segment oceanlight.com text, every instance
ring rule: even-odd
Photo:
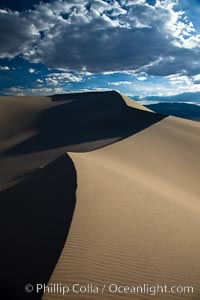
[[[98,285],[91,283],[85,284],[75,283],[71,285],[66,285],[59,283],[54,283],[46,285],[46,284],[39,283],[34,286],[31,284],[27,284],[25,287],[25,291],[28,293],[37,292],[35,293],[53,294],[57,294],[64,295],[73,293],[74,294],[125,294],[123,295],[130,294],[144,294],[153,296],[159,294],[194,294],[194,287],[189,285],[181,286],[183,285],[170,285],[172,286],[156,284],[154,285],[149,284],[133,285],[122,285],[113,283]]]

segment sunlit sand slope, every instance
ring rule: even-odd
[[[92,283],[100,288],[99,294],[91,293],[71,293],[65,296],[45,294],[42,300],[53,299],[149,299],[200,299],[200,287],[199,283],[200,273],[200,188],[199,181],[200,175],[199,164],[200,142],[200,128],[199,123],[184,120],[172,117],[168,117],[146,129],[122,141],[93,152],[79,154],[69,153],[76,167],[78,180],[77,199],[77,205],[68,238],[57,265],[51,277],[49,284],[60,283],[71,286],[76,283],[83,285]],[[149,294],[114,294],[108,292],[108,286],[113,283],[126,286],[147,284],[151,285],[184,286],[194,286],[194,294],[158,294],[153,297]],[[101,295],[101,288],[107,283],[106,291]]]

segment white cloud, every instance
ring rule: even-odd
[[[133,83],[130,81],[118,81],[114,82],[108,82],[108,85],[120,86],[121,85],[130,85]]]
[[[37,79],[36,82],[40,84],[42,84],[44,81],[40,79]]]
[[[192,82],[195,84],[200,84],[200,74],[198,74],[192,77]]]
[[[53,84],[53,85],[65,83],[72,82],[81,82],[83,80],[82,77],[83,76],[73,74],[71,73],[66,72],[62,73],[52,73],[48,74],[46,78],[46,82],[49,84]]]
[[[5,14],[9,13],[5,10],[0,9],[0,13]]]
[[[87,72],[92,73],[126,71],[144,72],[149,75],[168,76],[172,74],[180,74],[190,76],[194,76],[200,73],[199,57],[200,53],[200,36],[195,30],[194,26],[183,11],[174,9],[179,1],[171,0],[118,0],[114,0],[110,3],[105,0],[71,0],[67,1],[55,0],[48,3],[41,2],[32,10],[26,12],[0,11],[0,24],[1,28],[0,39],[1,46],[0,57],[13,57],[21,53],[29,61],[37,63],[44,63],[48,68],[66,70],[66,77],[56,76],[50,76],[46,79],[47,83],[56,85],[56,82],[80,82],[82,78],[67,72],[71,70],[81,73]],[[138,76],[138,80],[145,80],[145,76]]]
[[[177,86],[183,84],[181,85],[187,84],[185,85],[190,86],[194,83],[192,81],[188,76],[179,74],[174,74],[176,75],[172,75],[168,76],[168,78],[171,84]]]
[[[143,73],[138,74],[140,75],[137,74],[136,76],[137,80],[142,81],[144,81],[148,79],[147,74]]]
[[[30,72],[31,74],[35,73],[36,70],[32,68],[29,68],[28,72],[29,70],[29,74]]]
[[[91,88],[91,90],[93,90],[101,92],[102,90],[102,92],[105,91],[110,91],[113,89],[106,88],[100,87],[102,88],[96,87],[95,88]],[[117,90],[116,89],[116,91],[117,91]]]
[[[0,66],[0,70],[5,71],[9,70],[11,69],[7,66]]]
[[[159,101],[155,101],[145,100],[139,100],[138,102],[143,105],[148,105],[161,103]]]
[[[52,78],[46,78],[46,80],[47,84],[52,85],[57,85],[60,83],[58,81]]]
[[[26,89],[22,87],[12,87],[8,89],[5,94],[9,95],[24,96],[30,96],[35,95],[33,96],[43,95],[41,96],[47,95],[58,94],[67,92],[64,89],[60,88],[38,88]]]

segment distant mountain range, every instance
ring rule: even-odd
[[[138,101],[142,104],[154,111],[158,113],[165,114],[167,114],[179,117],[197,121],[200,121],[200,92],[187,92],[185,93],[168,96],[148,96],[141,98],[141,96],[131,96],[132,99]]]
[[[200,106],[194,104],[178,103],[169,103],[163,102],[165,103],[162,103],[146,105],[145,106],[154,111],[158,113],[164,114],[171,115],[187,119],[198,121],[200,121]]]
[[[192,93],[193,92],[186,92],[188,93],[177,94],[179,95],[163,96],[147,96],[143,99],[139,99],[142,100],[156,101],[163,102],[191,102],[200,103],[200,92],[196,92]],[[135,97],[134,98],[135,100]]]

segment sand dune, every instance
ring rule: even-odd
[[[39,282],[47,283],[58,259],[66,239],[70,226],[76,201],[76,194],[75,196],[77,182],[76,173],[73,163],[69,157],[65,154],[46,166],[33,172],[30,176],[11,187],[0,191],[1,207],[0,211],[1,229],[1,268],[0,283],[3,299],[34,299],[32,300],[41,299],[41,293],[26,294],[25,289],[26,284],[31,283],[34,285]]]
[[[92,282],[102,286],[106,283],[115,283],[123,285],[142,285],[143,283],[169,285],[194,285],[195,294],[185,295],[154,296],[155,299],[199,299],[200,295],[199,281],[200,271],[200,256],[199,252],[200,242],[200,214],[199,197],[200,193],[199,180],[199,153],[200,149],[199,132],[199,125],[178,119],[170,117],[125,140],[99,150],[83,154],[70,154],[76,167],[78,179],[77,205],[68,239],[50,282],[60,282],[71,285],[75,282],[83,284]],[[115,295],[104,294],[103,299],[132,299],[132,295]],[[79,295],[80,299],[94,299],[98,296],[90,295]],[[134,299],[150,299],[150,295],[135,295]],[[60,299],[63,297],[46,295],[42,299]],[[69,299],[79,299],[76,295],[71,294]]]
[[[0,185],[2,186],[27,174],[42,164],[46,164],[60,155],[67,151],[74,151],[79,152],[90,151],[113,143],[140,131],[163,119],[165,116],[147,112],[146,109],[142,110],[138,103],[135,108],[130,108],[119,94],[113,91],[103,93],[93,92],[87,93],[59,95],[48,97],[0,97],[0,144],[1,146],[0,159],[1,168],[0,173]]]
[[[1,173],[1,183],[5,184],[22,176],[27,170],[31,172],[41,164],[45,164],[65,151],[70,151],[67,155],[28,176],[9,188],[1,191],[3,206],[12,211],[6,203],[11,199],[15,205],[15,211],[22,211],[29,208],[36,199],[46,207],[49,214],[47,222],[57,223],[58,215],[62,214],[62,223],[51,229],[54,233],[52,240],[41,246],[40,261],[34,259],[32,253],[24,251],[25,255],[30,255],[38,269],[42,266],[47,272],[40,277],[37,272],[30,279],[34,283],[38,281],[47,282],[50,276],[49,285],[57,283],[71,286],[75,283],[85,285],[92,283],[100,287],[107,284],[104,294],[70,293],[66,295],[45,293],[42,299],[152,299],[200,299],[200,279],[200,209],[199,200],[200,190],[199,183],[200,123],[156,114],[131,100],[114,92],[62,95],[43,99],[45,104],[36,104],[43,101],[36,99],[33,120],[28,118],[17,126],[9,129],[5,134],[1,133],[1,139],[3,147],[1,159],[3,166]],[[113,283],[126,286],[147,284],[152,285],[158,284],[171,286],[190,285],[194,287],[194,294],[158,294],[154,296],[142,294],[135,295],[109,293],[107,287]],[[9,250],[8,262],[10,257],[15,261],[26,240],[21,229],[15,234],[20,237],[17,252]],[[65,198],[65,194],[76,187],[77,180],[76,200],[69,202],[76,206],[68,235],[69,225],[73,210],[68,216],[67,199],[75,197],[75,191]],[[53,243],[55,247],[46,260],[43,255]],[[19,200],[25,192],[27,201],[24,209]],[[59,200],[64,211],[56,211]],[[26,279],[27,270],[25,267],[21,283]],[[39,217],[46,221],[46,217],[43,209]],[[59,197],[54,198],[58,190],[63,191]],[[33,239],[32,246],[39,243],[39,239]],[[4,282],[11,276],[11,272],[7,272]],[[46,197],[43,204],[43,185]],[[9,223],[12,229],[13,214]],[[39,223],[35,232],[41,227],[43,223]],[[58,174],[62,179],[59,186]],[[25,101],[19,98],[11,101]],[[29,223],[35,224],[33,217]],[[51,194],[50,205],[47,199]],[[23,254],[20,261],[23,265]],[[19,270],[20,262],[15,269]],[[10,237],[8,245],[12,245]],[[17,198],[19,205],[14,202]],[[54,124],[58,118],[58,125]],[[50,175],[51,181],[47,182]],[[44,226],[43,231],[48,230]],[[56,138],[58,131],[60,135]]]

